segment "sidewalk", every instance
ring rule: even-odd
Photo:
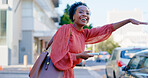
[[[12,66],[3,67],[3,69],[4,70],[0,71],[0,77],[5,78],[18,78],[19,75],[19,78],[30,78],[28,76],[30,68],[31,67],[33,66],[31,65],[29,65],[26,67],[22,65],[10,65]],[[102,77],[94,71],[89,69],[89,67],[76,67],[74,68],[75,78],[104,78]]]
[[[23,65],[12,65],[8,66],[4,66],[3,69],[4,70],[0,70],[0,74],[29,74],[29,71],[32,66],[32,65],[25,66]]]

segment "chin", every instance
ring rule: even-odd
[[[89,23],[83,23],[82,25],[84,26],[88,24]]]
[[[81,24],[82,28],[83,27],[88,24]]]

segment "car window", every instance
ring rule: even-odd
[[[131,59],[135,54],[135,53],[143,50],[145,49],[128,49],[130,50],[125,50],[121,51],[120,57],[122,58]]]
[[[147,73],[148,72],[148,58],[146,58],[145,62],[144,62],[144,68],[145,68],[143,72]],[[146,67],[146,68],[145,67]]]
[[[139,67],[140,68],[148,67],[148,58],[144,58],[146,59],[141,60],[141,63]]]
[[[117,50],[114,50],[111,55],[111,60],[116,60],[117,54]]]
[[[147,57],[144,63],[144,67],[148,67],[148,59]]]
[[[142,60],[145,58],[143,57],[137,56],[133,58],[132,58],[128,65],[129,67],[129,69],[137,69],[137,66],[138,68],[140,64],[139,64],[141,59]]]
[[[148,58],[145,57],[144,59],[141,60],[139,64],[139,66],[138,69],[141,69],[140,72],[147,73],[148,72]],[[142,68],[142,69],[141,68]],[[143,69],[144,68],[144,69]]]

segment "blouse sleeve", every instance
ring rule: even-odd
[[[74,67],[75,62],[77,62],[76,55],[72,53],[69,52],[69,47],[68,45],[70,34],[71,31],[69,26],[63,26],[59,28],[54,37],[52,47],[51,52],[50,56],[51,54],[51,60],[56,68],[60,70],[66,70],[70,68]]]
[[[109,38],[113,31],[115,31],[112,24],[107,24],[109,25],[105,25],[101,27],[94,28],[87,30],[86,31],[86,41],[85,39],[86,44],[91,44],[100,42],[105,40]]]

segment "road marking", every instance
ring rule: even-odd
[[[98,68],[98,66],[88,67],[88,66],[86,66],[88,70],[88,71],[94,78],[103,78],[100,74],[97,73],[96,71],[94,71],[94,68],[96,69],[96,68]],[[100,66],[99,67],[100,67]]]
[[[88,70],[88,71],[91,75],[92,76],[95,78],[104,78],[102,76],[95,71],[91,70]]]
[[[100,68],[104,68],[105,70],[105,66],[104,65],[96,66],[92,66],[90,67],[86,65],[85,67],[77,67],[77,66],[73,69],[87,69],[88,71],[91,75],[92,76],[95,78],[104,78],[106,77],[102,76],[95,71],[93,71],[98,69],[99,71]]]

